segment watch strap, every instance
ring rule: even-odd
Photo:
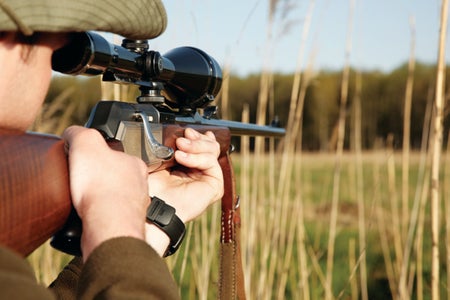
[[[146,218],[147,220],[155,225],[163,231],[170,238],[170,243],[164,255],[164,257],[170,256],[176,252],[180,246],[184,238],[186,232],[184,223],[181,220],[176,214],[175,208],[167,204],[161,199],[157,197],[151,197],[151,203],[148,208]]]

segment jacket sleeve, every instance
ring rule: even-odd
[[[67,300],[72,299],[76,299],[76,293],[78,285],[78,281],[80,276],[83,265],[82,258],[80,257],[75,257],[59,274],[57,278],[50,284],[49,289],[56,295],[57,299],[63,299]]]
[[[122,237],[109,240],[103,243],[93,251],[84,266],[79,279],[78,286],[78,299],[180,299],[179,292],[176,284],[163,259],[147,244],[143,241],[129,237]]]
[[[37,283],[33,270],[27,261],[21,257],[6,248],[0,247],[0,299],[55,299],[54,294],[45,287]]]

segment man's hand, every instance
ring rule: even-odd
[[[188,127],[184,132],[184,137],[178,138],[176,142],[177,149],[175,153],[175,159],[182,167],[175,170],[164,170],[152,173],[148,176],[149,190],[150,196],[157,196],[176,209],[177,216],[185,223],[199,216],[208,206],[222,197],[224,192],[223,180],[223,176],[221,168],[218,162],[218,158],[220,153],[220,146],[217,142],[213,133],[209,132],[202,134]]]
[[[138,158],[111,149],[97,130],[75,126],[71,126],[64,132],[63,137],[66,142],[69,162],[70,184],[73,204],[83,223],[81,246],[84,261],[94,249],[103,242],[113,237],[128,236],[144,239],[144,229],[146,210],[150,202],[148,194],[147,173],[147,168],[144,162]]]
[[[217,142],[213,133],[208,131],[203,135],[192,129],[187,128],[184,133],[184,137],[176,140],[177,151],[175,153],[175,159],[182,167],[175,170],[163,170],[150,174],[148,179],[150,195],[159,197],[167,203],[175,208],[177,216],[185,223],[195,218],[205,211],[208,206],[222,197],[224,192],[223,174],[220,166],[218,162],[218,158],[220,153],[220,146]],[[169,239],[167,235],[154,225],[146,223],[146,240],[162,257],[169,244]]]
[[[176,209],[177,214],[184,223],[198,217],[208,206],[223,196],[223,174],[217,159],[220,153],[220,148],[212,132],[201,134],[189,128],[185,130],[185,136],[176,140],[177,151],[175,153],[175,160],[183,167],[176,170],[163,170],[148,175],[145,163],[136,157],[110,149],[98,131],[77,126],[71,126],[64,132],[63,137],[66,142],[69,159],[70,181],[73,204],[83,223],[83,229],[81,246],[84,260],[101,243],[113,237],[128,236],[146,240],[158,253],[163,254],[169,243],[168,237],[155,226],[147,223],[144,228],[146,211],[150,202],[149,195],[157,196]]]

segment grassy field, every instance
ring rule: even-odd
[[[363,153],[360,167],[354,154],[344,153],[340,161],[340,173],[338,205],[334,208],[332,204],[336,158],[335,154],[304,153],[291,157],[289,162],[294,171],[290,179],[289,192],[285,195],[280,192],[280,159],[270,155],[260,156],[240,154],[233,154],[238,190],[241,197],[242,233],[242,246],[246,286],[249,299],[323,299],[327,288],[327,259],[329,250],[330,226],[333,212],[337,215],[336,232],[332,261],[331,282],[332,297],[338,299],[360,299],[362,290],[361,267],[364,263],[366,289],[370,299],[384,299],[397,298],[398,289],[402,274],[402,268],[406,268],[408,295],[413,299],[430,299],[431,242],[429,232],[430,222],[428,202],[429,187],[428,182],[429,164],[427,158],[419,153],[411,153],[410,160],[407,210],[402,207],[401,155],[386,151]],[[216,297],[218,274],[219,219],[220,205],[213,205],[205,215],[188,226],[188,234],[181,250],[167,261],[181,290],[184,299],[212,299]],[[49,283],[69,258],[56,252],[46,245],[35,252],[30,259],[43,283]],[[440,288],[442,296],[447,294],[445,242],[442,242]],[[446,239],[446,223],[441,222],[442,241]],[[358,185],[357,168],[362,168],[362,182]],[[415,229],[411,242],[408,238],[408,231],[412,225]],[[365,230],[365,241],[361,244],[361,223]],[[414,201],[419,201],[417,216],[414,211]],[[443,199],[449,195],[443,194]]]

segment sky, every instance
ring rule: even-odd
[[[428,63],[433,63],[437,61],[440,11],[441,0],[280,0],[272,23],[269,23],[269,0],[230,0],[226,1],[198,0],[168,0],[164,2],[168,16],[168,27],[160,37],[150,41],[150,48],[163,54],[173,48],[180,46],[192,46],[202,49],[217,60],[222,67],[228,66],[234,74],[243,76],[253,73],[259,73],[264,69],[278,72],[289,73],[311,66],[316,70],[327,69],[336,70],[342,68],[347,61],[354,67],[366,70],[378,70],[387,72],[407,62],[411,54],[411,45],[414,37],[414,55],[417,60]]]

